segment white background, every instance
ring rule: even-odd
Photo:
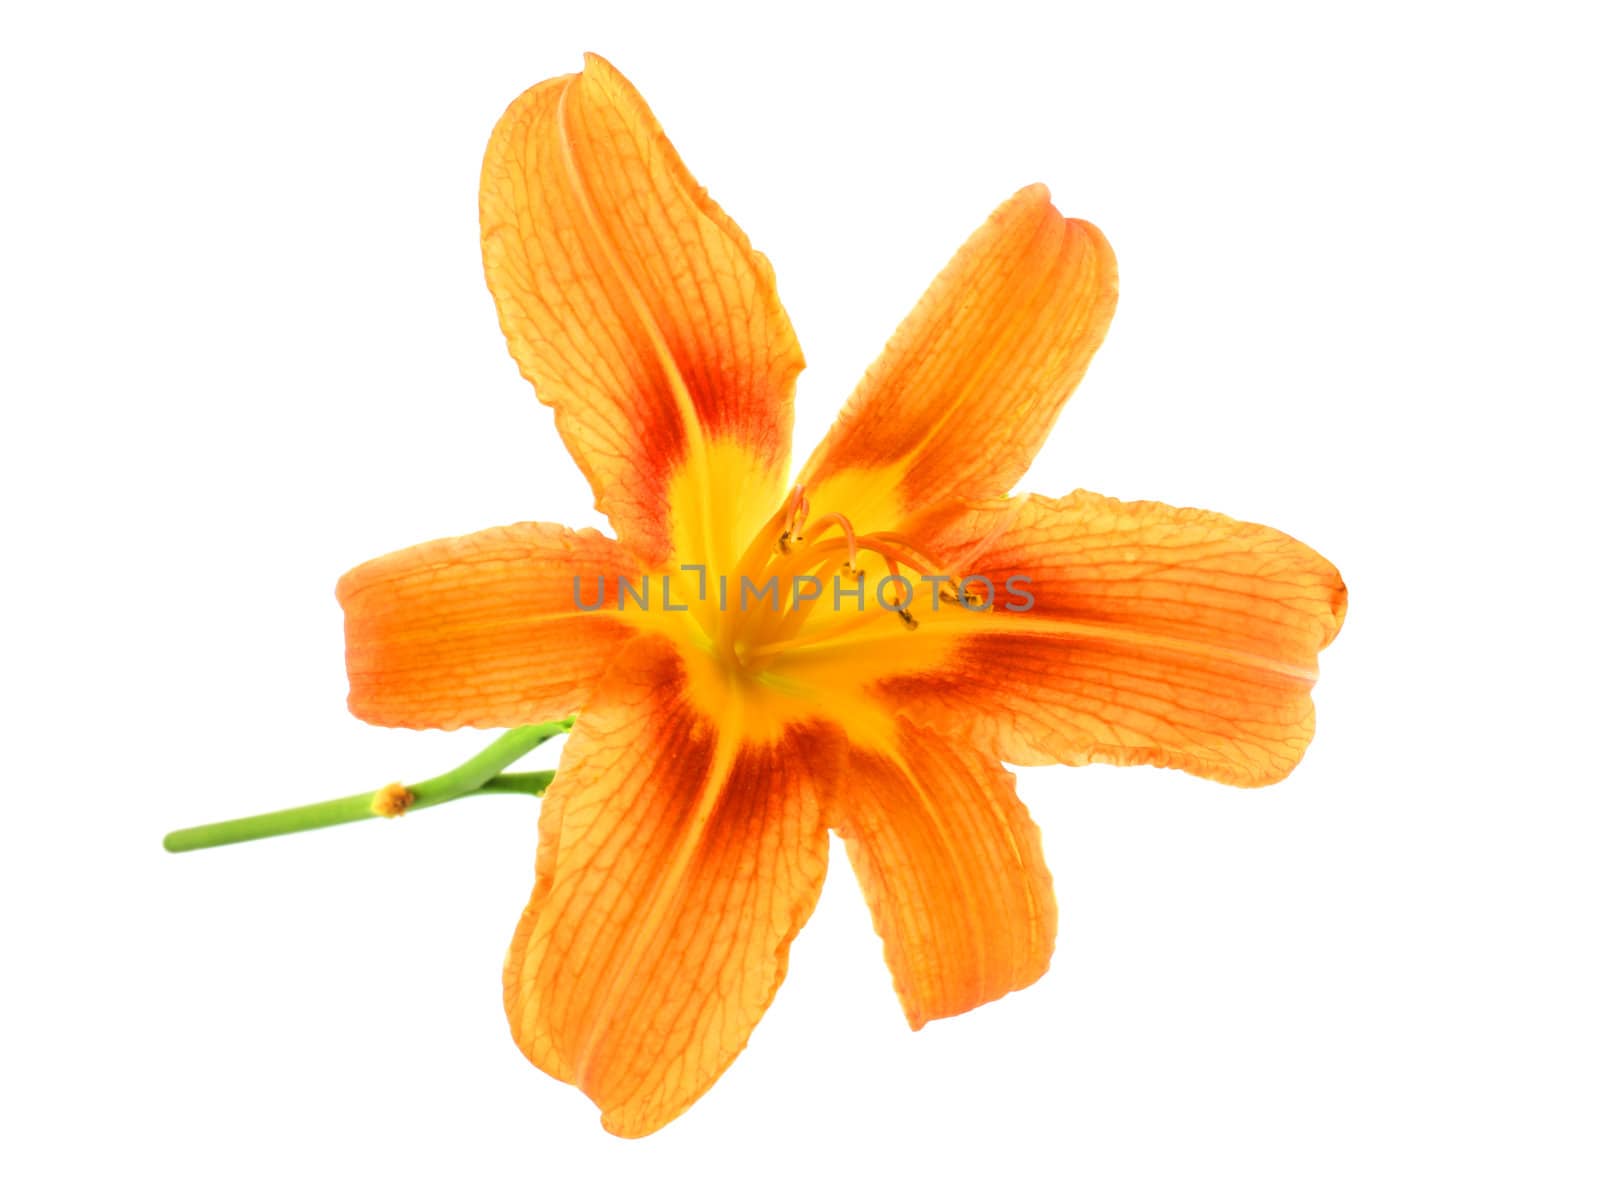
[[[1594,642],[1596,220],[1594,38],[1575,5],[871,7],[524,4],[501,7],[119,6],[8,10],[0,40],[5,717],[0,852],[4,896],[0,1164],[9,1172],[719,1173],[1056,1171],[1091,1174],[1593,1173],[1600,1164]],[[1024,486],[1202,505],[1286,528],[1338,562],[1352,590],[1347,628],[1323,661],[1317,742],[1288,783],[1247,793],[1156,770],[1024,770],[1021,789],[1043,831],[1063,911],[1052,972],[1030,990],[915,1035],[907,1032],[842,853],[773,1008],[726,1077],[682,1119],[640,1143],[607,1137],[585,1097],[529,1068],[509,1040],[499,1002],[500,959],[532,881],[536,801],[488,798],[388,822],[177,858],[158,848],[165,829],[429,775],[472,752],[483,736],[381,732],[346,715],[335,577],[358,560],[421,540],[526,518],[595,524],[589,493],[505,351],[479,269],[474,195],[482,145],[503,106],[534,81],[577,68],[584,48],[606,53],[639,85],[699,177],[769,255],[810,363],[799,389],[801,457],[924,284],[995,203],[1034,179],[1106,232],[1120,255],[1123,297],[1110,337]]]

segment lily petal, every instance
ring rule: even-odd
[[[996,210],[947,265],[891,339],[801,474],[817,511],[846,510],[859,530],[896,529],[901,520],[925,507],[951,499],[984,499],[1007,492],[1026,470],[1105,335],[1118,297],[1116,263],[1109,245],[1094,225],[1060,215],[1042,184],[1023,189]]]
[[[1004,525],[972,568],[993,580],[1000,600],[1021,607],[1023,598],[1004,589],[1010,579],[1034,600],[1026,611],[994,610],[950,631],[947,665],[881,686],[922,722],[961,732],[1010,763],[1106,763],[1169,766],[1237,786],[1263,785],[1283,779],[1302,757],[1315,729],[1310,693],[1317,676],[1317,655],[1339,632],[1347,595],[1336,568],[1310,548],[1274,529],[1203,511],[1150,502],[1124,502],[1081,491],[1060,500],[1031,496],[1015,501]]]
[[[554,524],[524,523],[419,545],[364,563],[341,577],[336,592],[344,611],[350,711],[369,723],[413,728],[508,727],[562,718],[581,707],[609,661],[632,633],[615,612],[618,574],[638,577],[634,560],[616,542],[588,528],[577,532]]]
[[[743,741],[736,715],[722,715],[715,724],[695,705],[683,663],[663,638],[647,635],[629,646],[581,714],[541,813],[538,882],[508,954],[504,978],[506,1006],[514,1037],[531,1062],[559,1079],[576,1084],[601,1108],[606,1129],[623,1136],[647,1135],[677,1116],[705,1091],[739,1053],[786,973],[788,946],[813,909],[826,868],[826,828],[806,764],[816,742],[796,730],[774,743]]]
[[[804,361],[777,295],[770,264],[692,178],[637,91],[608,62],[590,54],[582,73],[546,81],[523,94],[502,117],[486,150],[479,207],[486,274],[512,354],[543,402],[555,408],[557,426],[621,539],[653,567],[673,553],[711,557],[719,536],[740,537],[769,515],[783,489],[792,421],[793,383]]]
[[[852,745],[844,773],[830,795],[829,821],[841,834],[874,918],[907,1020],[915,1030],[931,1019],[955,1015],[1032,983],[1045,973],[1054,944],[1057,910],[1037,828],[1015,792],[1015,778],[992,759],[941,736],[902,722],[892,746]]]

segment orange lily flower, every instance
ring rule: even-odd
[[[1001,762],[1159,764],[1235,785],[1267,785],[1290,772],[1311,740],[1317,657],[1343,620],[1345,589],[1331,564],[1286,534],[1208,512],[1076,494],[1008,498],[1105,335],[1117,296],[1116,261],[1094,226],[1059,215],[1042,185],[1017,192],[965,244],[905,321],[793,484],[787,477],[794,382],[803,362],[766,260],[690,175],[640,96],[610,64],[591,55],[582,73],[548,80],[519,97],[495,128],[481,175],[482,240],[487,276],[512,355],[545,404],[618,537],[530,522],[422,545],[361,565],[341,579],[352,712],[370,723],[418,728],[511,727],[580,714],[541,812],[535,886],[504,965],[504,1000],[515,1040],[533,1064],[589,1094],[612,1133],[643,1136],[685,1111],[738,1055],[785,974],[789,946],[819,897],[831,828],[843,837],[913,1029],[1031,984],[1048,967],[1057,913],[1038,833]]]

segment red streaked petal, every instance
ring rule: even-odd
[[[576,603],[600,604],[600,578],[604,578],[605,601],[615,602],[617,575],[638,576],[635,563],[617,543],[592,530],[574,531],[554,524],[524,523],[419,545],[362,564],[341,577],[336,593],[344,609],[350,711],[373,724],[417,728],[510,727],[562,718],[580,708],[605,666],[632,632],[612,610],[584,611]]]
[[[1062,217],[1043,185],[1032,185],[1002,204],[951,260],[888,343],[801,474],[817,509],[846,511],[861,530],[895,530],[906,517],[929,505],[951,499],[982,499],[1007,492],[1028,467],[1106,333],[1117,298],[1116,261],[1102,234],[1088,222]]]
[[[934,733],[901,722],[894,743],[852,745],[842,776],[831,791],[830,822],[841,833],[872,913],[908,1021],[916,1029],[931,1019],[955,1015],[1032,983],[1046,971],[1054,944],[1057,911],[1038,831],[1015,792],[1015,779],[992,759]]]
[[[1310,691],[1317,677],[1317,655],[1338,633],[1347,597],[1337,570],[1309,547],[1280,532],[1206,511],[1111,499],[1081,491],[1060,500],[1030,496],[986,517],[1009,519],[969,567],[1001,586],[1002,600],[1023,603],[1003,588],[1013,577],[1034,600],[1025,612],[997,608],[948,636],[948,664],[883,684],[921,721],[962,733],[1011,763],[1109,763],[1165,765],[1235,785],[1261,785],[1282,779],[1301,759],[1315,729]]]
[[[530,1060],[553,1076],[577,1085],[602,1109],[604,1126],[622,1136],[643,1136],[671,1120],[705,1092],[743,1047],[786,972],[788,945],[813,908],[826,870],[826,831],[807,765],[827,746],[826,737],[794,728],[774,742],[746,742],[734,717],[709,717],[696,708],[680,657],[661,638],[644,636],[628,647],[585,709],[567,747],[541,817],[538,883],[506,959],[505,998],[513,1035]]]
[[[484,266],[510,350],[542,401],[555,408],[557,426],[621,539],[652,566],[662,563],[694,521],[668,518],[676,482],[696,484],[687,501],[709,514],[712,531],[744,525],[712,467],[737,454],[733,483],[758,517],[771,512],[787,465],[794,380],[804,361],[776,292],[770,265],[690,175],[639,94],[607,61],[590,55],[581,74],[547,80],[515,101],[495,128],[483,166],[480,202]]]

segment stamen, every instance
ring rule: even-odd
[[[839,526],[844,534],[848,553],[845,562],[845,568],[852,571],[856,568],[857,540],[854,529],[846,517],[838,513],[830,513],[822,517],[824,524],[835,524]],[[820,530],[818,534],[824,533]]]
[[[796,485],[789,497],[785,512],[783,528],[776,541],[776,551],[782,555],[790,555],[793,543],[803,542],[803,537],[800,533],[809,512],[809,502],[804,496],[804,485]]]
[[[780,609],[760,611],[732,622],[721,633],[723,649],[753,671],[783,651],[837,643],[844,634],[879,623],[892,612],[909,633],[921,625],[912,610],[916,574],[937,584],[935,601],[981,608],[987,594],[963,589],[960,578],[936,561],[908,535],[890,531],[858,533],[848,517],[836,511],[822,515],[810,535],[803,535],[811,505],[798,484],[748,549],[735,570],[735,579],[748,575],[778,579]],[[877,558],[895,587],[892,600],[886,600],[880,584],[876,604],[848,611],[839,601],[836,581],[832,607],[818,604],[829,597],[826,591],[802,598],[798,589],[803,580],[851,577],[858,586],[867,578],[866,552]],[[828,536],[837,527],[840,536]]]
[[[894,557],[882,549],[874,549],[885,561],[889,579],[896,581],[906,579],[901,576],[900,565]],[[900,585],[896,583],[896,599],[893,606],[899,611],[903,610],[908,601],[900,596]]]
[[[804,538],[801,532],[805,525],[809,515],[809,500],[803,496],[803,487],[798,487],[797,492],[800,496],[798,505],[791,523],[791,529],[794,533],[795,540],[800,541]]]
[[[961,579],[929,558],[910,537],[898,532],[874,532],[863,538],[864,545],[869,539],[875,544],[880,543],[892,546],[902,562],[925,576],[939,577],[952,584],[958,584]],[[941,585],[941,597],[952,602],[959,600],[957,596],[945,596],[945,587]]]
[[[796,513],[800,505],[804,500],[804,486],[797,484],[792,491],[787,502],[785,518],[785,530],[794,530]]]

